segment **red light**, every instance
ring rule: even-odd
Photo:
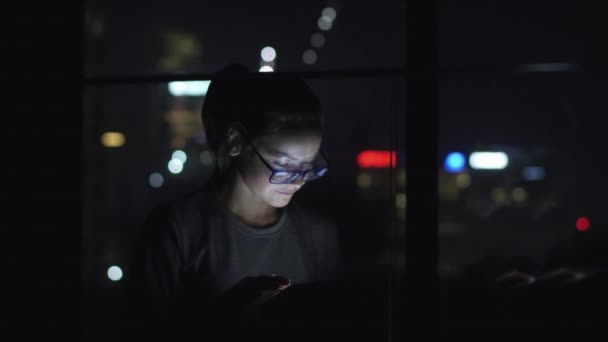
[[[581,217],[577,219],[576,224],[576,228],[579,232],[583,232],[587,230],[590,226],[590,220],[585,217]]]
[[[387,168],[391,166],[391,156],[393,169],[396,165],[396,151],[378,150],[364,150],[358,154],[357,159],[357,163],[359,167],[364,168]]]

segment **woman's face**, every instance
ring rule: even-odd
[[[311,169],[319,151],[322,139],[320,130],[309,130],[292,131],[263,136],[253,139],[252,143],[263,159],[275,170],[306,170]],[[242,159],[239,166],[239,171],[243,179],[251,191],[270,206],[277,208],[281,208],[287,205],[296,191],[304,185],[300,176],[294,182],[286,184],[273,184],[269,182],[271,171],[254,151],[249,144],[245,143],[243,149]]]

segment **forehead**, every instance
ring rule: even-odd
[[[274,134],[261,136],[255,139],[268,153],[275,154],[285,154],[300,159],[313,158],[320,148],[322,137],[321,132],[317,130],[306,130],[302,131],[281,132]]]

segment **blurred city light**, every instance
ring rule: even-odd
[[[386,168],[391,167],[391,161],[394,168],[396,164],[396,151],[378,150],[364,150],[358,154],[357,159],[357,163],[359,167],[364,168]]]
[[[395,201],[396,208],[401,209],[405,209],[406,207],[407,202],[407,198],[405,193],[397,193],[396,196],[396,203]]]
[[[545,178],[545,170],[543,167],[537,166],[529,166],[524,168],[522,172],[522,176],[525,180],[532,181],[539,181]]]
[[[314,64],[317,60],[317,54],[314,50],[310,49],[306,49],[308,50],[305,50],[302,57],[305,64]]]
[[[325,41],[325,40],[324,36],[320,33],[314,33],[311,37],[310,42],[313,47],[318,48],[322,47],[324,45]]]
[[[125,136],[123,133],[117,132],[106,132],[102,134],[101,139],[101,143],[106,147],[110,147],[114,148],[123,146],[125,143]]]
[[[335,11],[336,10],[330,7],[327,7],[323,9],[321,14],[323,18],[324,17],[330,18],[329,19],[329,21],[333,22],[333,20],[335,20],[337,12]]]
[[[497,170],[506,168],[508,164],[509,160],[507,155],[503,152],[473,152],[469,158],[469,162],[470,166],[474,169],[493,169]]]
[[[406,185],[407,179],[407,174],[405,169],[401,168],[397,170],[396,178],[397,180],[397,186],[402,187]]]
[[[186,162],[187,158],[187,156],[185,152],[181,150],[175,150],[172,155],[172,159],[177,159],[181,161],[183,165]]]
[[[590,221],[588,218],[584,217],[579,217],[576,222],[576,228],[579,232],[583,232],[589,229],[590,225]]]
[[[173,159],[169,161],[168,165],[168,169],[171,173],[175,174],[179,174],[183,169],[183,164],[181,160],[177,159]]]
[[[202,165],[209,166],[213,164],[213,158],[210,152],[208,151],[202,151],[200,154],[199,158]]]
[[[162,174],[158,173],[152,173],[149,177],[149,185],[154,188],[158,188],[162,186],[164,182],[164,178],[163,178]]]
[[[471,181],[470,176],[468,173],[460,173],[456,175],[456,182],[457,186],[461,189],[464,189],[470,186]]]
[[[512,196],[511,196],[514,202],[518,203],[522,203],[526,201],[527,197],[527,193],[525,189],[520,187],[517,187],[512,190]]]
[[[466,165],[466,161],[465,157],[462,153],[456,152],[452,152],[447,155],[444,162],[444,168],[447,172],[452,173],[458,173],[464,170]]]
[[[174,96],[202,96],[206,95],[209,86],[211,81],[175,81],[173,82],[169,82],[168,87],[170,93]]]
[[[107,273],[108,278],[113,281],[118,281],[123,277],[123,273],[120,267],[116,266],[112,266],[108,268]]]
[[[360,173],[357,177],[357,184],[359,188],[366,189],[370,187],[372,183],[372,179],[370,175],[368,173],[362,172],[364,173]]]
[[[266,65],[262,66],[259,70],[259,72],[273,72],[274,70],[271,66]]]
[[[273,48],[269,46],[266,47],[262,49],[260,54],[262,59],[263,60],[267,62],[271,62],[275,60],[276,56],[276,50]]]
[[[260,67],[267,66],[268,66],[274,69],[275,65],[275,61],[269,61],[271,62],[264,61],[260,61]]]
[[[91,24],[91,32],[94,36],[98,37],[102,35],[104,31],[104,22],[102,18],[93,18]]]
[[[538,63],[536,64],[528,64],[523,66],[521,70],[528,72],[561,72],[574,71],[578,69],[578,67],[576,64],[568,63]]]
[[[495,202],[501,204],[501,203],[505,203],[507,200],[507,196],[506,192],[504,188],[499,187],[494,189],[493,189],[491,193],[491,196],[494,201]]]
[[[327,17],[320,17],[318,21],[318,27],[322,30],[326,31],[331,29],[332,25],[332,22],[325,19]]]

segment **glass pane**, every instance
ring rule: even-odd
[[[502,74],[467,74],[444,76],[440,83],[440,157],[445,161],[439,177],[440,201],[440,255],[439,272],[442,282],[444,324],[445,328],[476,328],[481,321],[487,327],[506,328],[537,327],[542,323],[558,324],[566,320],[569,326],[592,323],[594,309],[605,306],[600,288],[605,287],[607,256],[603,247],[606,243],[605,218],[601,208],[606,189],[596,165],[605,153],[600,138],[599,115],[607,110],[599,91],[606,78],[589,72],[545,72]]]
[[[158,84],[94,87],[86,88],[85,128],[86,190],[84,233],[84,321],[87,341],[119,339],[123,326],[129,324],[124,315],[128,294],[126,290],[131,270],[129,255],[142,231],[142,222],[151,209],[161,203],[183,195],[202,185],[208,178],[213,168],[200,118],[200,109],[205,99],[203,94],[172,96],[168,83]],[[321,99],[325,115],[325,135],[322,147],[330,162],[330,169],[325,176],[308,184],[299,191],[294,200],[335,220],[338,224],[343,250],[347,264],[345,269],[353,280],[349,287],[343,288],[343,294],[323,304],[325,315],[319,314],[333,324],[331,328],[371,340],[387,339],[389,320],[389,274],[398,244],[389,245],[389,240],[403,235],[403,220],[405,209],[403,158],[396,156],[397,167],[390,165],[389,152],[402,142],[402,124],[395,124],[403,111],[403,87],[401,77],[333,80],[319,79],[307,81]],[[289,323],[310,330],[310,317],[301,317],[303,310]]]
[[[89,0],[86,6],[86,76],[111,76],[189,73],[211,73],[229,61],[243,64],[253,69],[269,66],[279,71],[293,70],[346,69],[366,67],[401,67],[404,61],[403,44],[404,32],[403,28],[404,2],[394,0],[381,0],[373,3],[330,1],[301,1],[297,2],[267,1],[263,3],[243,1],[236,6],[233,2],[205,2],[190,0],[167,2],[104,2]],[[262,56],[265,46],[275,50],[266,50]]]
[[[590,17],[592,11],[588,5],[582,5],[575,1],[539,1],[527,2],[473,0],[464,2],[440,1],[438,26],[439,30],[439,43],[440,61],[442,65],[451,66],[484,65],[497,65],[519,63],[532,63],[555,62],[580,60],[590,56],[593,50],[599,49],[600,38],[595,42],[591,38],[603,31],[599,26],[600,20]],[[594,23],[599,25],[592,30]]]

